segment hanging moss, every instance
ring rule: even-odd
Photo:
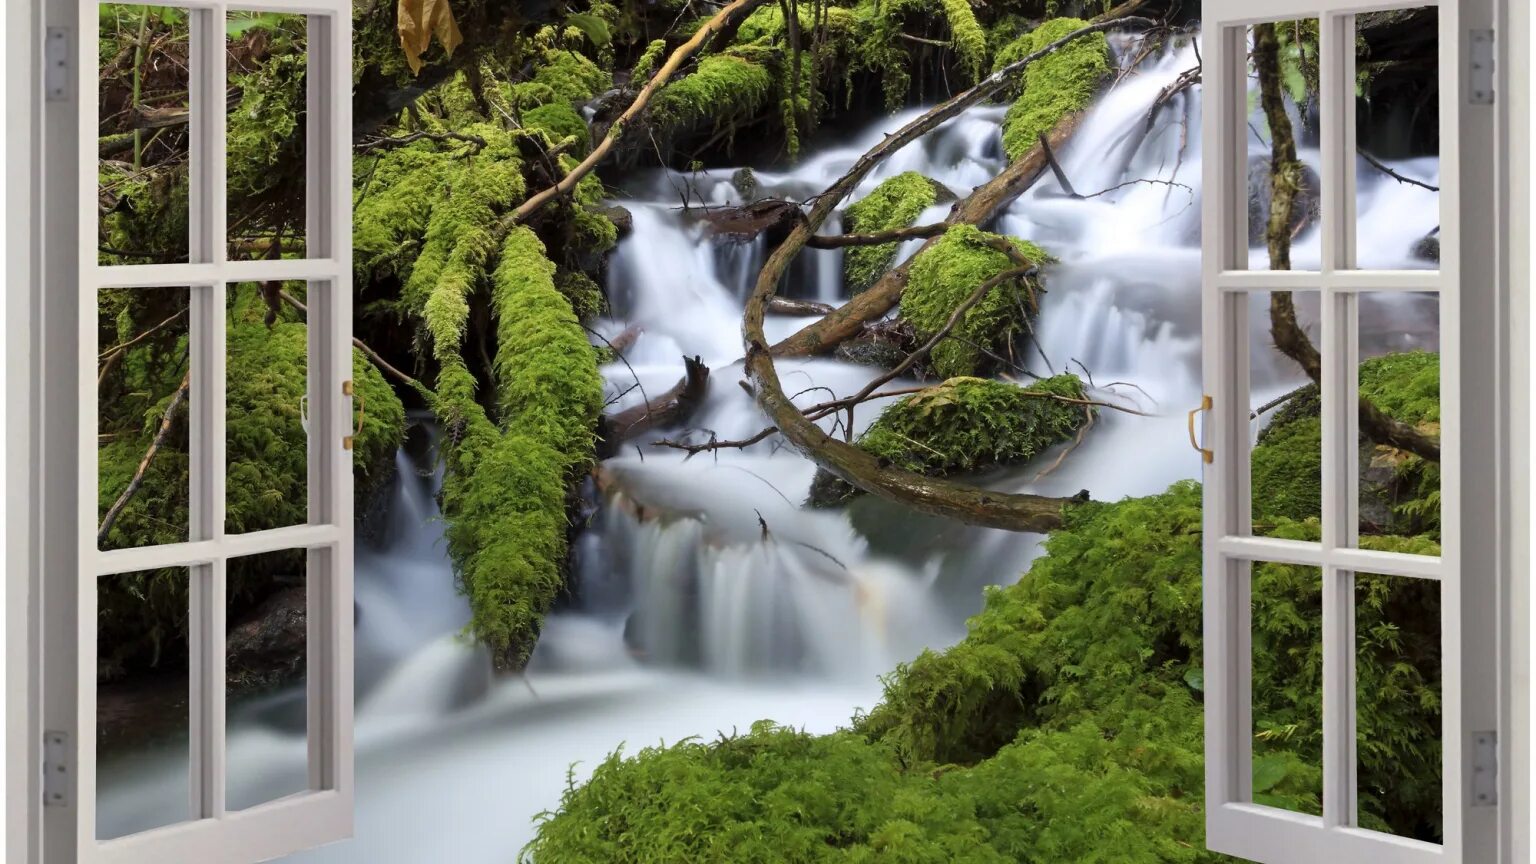
[[[747,735],[645,750],[631,759],[609,758],[585,785],[568,790],[557,813],[543,822],[524,859],[573,861],[876,861],[1057,861],[1152,864],[1225,860],[1204,850],[1201,493],[1196,483],[1179,483],[1160,496],[1074,507],[1027,574],[1014,586],[992,589],[961,643],[943,652],[926,652],[887,678],[884,700],[848,732],[813,739],[761,723]],[[1439,612],[1423,581],[1372,579],[1357,594],[1357,626],[1364,635],[1357,661],[1363,746],[1360,766],[1361,826],[1432,840],[1439,806],[1439,662],[1433,649]],[[1254,567],[1255,801],[1304,813],[1316,809],[1320,796],[1321,584],[1315,570],[1284,565]],[[1407,538],[1372,538],[1371,549],[1435,555],[1434,544]],[[1287,522],[1282,536],[1316,542],[1317,527]]]
[[[988,48],[986,35],[979,23],[969,0],[942,0],[945,16],[952,34],[953,46],[973,80],[979,80],[983,75],[987,66]]]
[[[938,476],[1030,461],[1049,448],[1070,439],[1088,420],[1090,407],[1079,403],[1086,399],[1080,379],[1072,375],[1062,375],[1022,387],[1010,383],[976,378],[955,378],[891,404],[857,440],[858,446],[890,465],[921,474]],[[818,472],[812,486],[811,502],[818,507],[845,503],[857,493],[857,489],[825,472]]]
[[[1037,144],[1040,134],[1049,132],[1064,116],[1087,109],[1110,71],[1107,39],[1101,32],[1075,40],[1054,53],[1030,65],[1024,72],[1022,92],[1010,108],[1004,120],[1004,149],[1011,160],[1017,160]],[[993,68],[1007,66],[1086,26],[1088,22],[1069,18],[1059,18],[1045,22],[1031,32],[1019,38],[998,53]]]
[[[917,172],[906,172],[886,179],[866,197],[848,207],[845,216],[845,230],[849,233],[874,233],[912,226],[923,212],[937,201],[937,185]],[[845,269],[849,291],[855,294],[866,290],[884,273],[900,249],[898,242],[847,249],[845,256]]]
[[[450,552],[473,611],[469,631],[491,648],[499,668],[520,668],[531,652],[544,618],[564,583],[567,538],[566,489],[593,457],[596,423],[602,407],[602,386],[595,355],[567,298],[555,287],[555,268],[532,230],[519,226],[506,237],[492,281],[492,305],[497,318],[497,351],[494,363],[501,430],[491,423],[475,397],[475,381],[456,354],[448,358],[440,375],[438,414],[452,442],[442,501]]]
[[[639,87],[649,80],[662,63],[666,53],[667,44],[665,39],[656,39],[649,43],[646,49],[632,68],[630,82],[632,87]]]
[[[957,225],[949,229],[935,245],[920,253],[911,264],[909,283],[901,299],[901,316],[912,325],[920,343],[940,331],[956,308],[984,282],[1017,266],[1007,254],[986,244],[1003,240],[1012,244],[1019,254],[1039,265],[1049,261],[1044,251],[1026,241],[989,234],[969,225]],[[1034,303],[1031,279],[999,284],[968,311],[961,321],[931,354],[934,369],[944,377],[972,376],[989,369],[993,361],[986,354],[1007,355],[1010,341],[1025,328]]]

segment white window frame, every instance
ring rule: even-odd
[[[1205,470],[1204,556],[1207,846],[1266,864],[1472,862],[1506,861],[1512,827],[1508,807],[1481,800],[1473,792],[1472,741],[1480,733],[1497,733],[1500,762],[1509,765],[1508,626],[1509,572],[1510,441],[1499,418],[1507,417],[1508,347],[1499,336],[1508,319],[1503,263],[1500,122],[1495,106],[1469,104],[1465,70],[1472,31],[1496,29],[1493,0],[1205,0],[1203,21],[1204,165],[1203,371],[1210,402],[1204,443],[1215,455]],[[1442,588],[1444,845],[1438,845],[1362,830],[1356,820],[1353,573],[1438,580]],[[1439,7],[1441,160],[1441,262],[1439,271],[1366,271],[1355,268],[1354,14],[1432,5]],[[1438,292],[1441,298],[1442,554],[1438,559],[1356,549],[1358,488],[1357,343],[1358,295],[1378,291]],[[1248,270],[1246,29],[1257,22],[1320,19],[1322,260],[1319,272]],[[1249,471],[1248,300],[1253,292],[1314,291],[1322,298],[1322,541],[1306,543],[1253,536]],[[1323,816],[1314,818],[1252,803],[1251,564],[1269,561],[1316,567],[1323,573]],[[1507,770],[1499,778],[1505,800],[1511,789]]]
[[[32,522],[29,605],[37,621],[28,643],[29,675],[28,756],[48,780],[28,779],[27,862],[247,864],[351,836],[353,807],[353,563],[351,276],[351,6],[343,0],[155,1],[189,10],[191,60],[190,263],[99,267],[97,263],[97,34],[100,0],[42,0],[43,37],[56,30],[68,46],[64,92],[47,98],[48,75],[33,78],[41,170],[30,197],[41,227],[32,240],[38,252],[31,311],[40,325],[32,351],[29,405],[37,414],[29,434]],[[111,574],[170,567],[188,567],[190,603],[190,820],[111,840],[97,840],[95,767],[96,583]],[[190,290],[192,485],[188,542],[103,552],[97,550],[97,302],[101,289],[179,287]],[[308,282],[309,516],[306,525],[238,535],[225,535],[225,314],[228,283],[267,280]],[[225,564],[231,557],[306,549],[308,791],[232,813],[225,807]],[[228,261],[225,254],[226,194],[225,24],[229,10],[302,14],[309,17],[305,260]]]

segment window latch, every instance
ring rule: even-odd
[[[1188,412],[1188,431],[1190,443],[1193,449],[1200,453],[1205,464],[1211,464],[1214,460],[1214,451],[1201,447],[1195,431],[1195,419],[1197,414],[1210,411],[1213,406],[1213,398],[1208,395],[1203,395],[1200,406]]]
[[[356,439],[361,432],[366,409],[366,401],[361,392],[357,391],[352,380],[343,381],[342,388],[343,395],[356,399],[358,410],[352,433],[343,438],[343,448],[350,451],[354,448]]]

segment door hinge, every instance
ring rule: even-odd
[[[1498,805],[1498,740],[1496,731],[1482,731],[1473,733],[1473,752],[1471,777],[1472,793],[1471,806],[1487,807]]]
[[[44,78],[45,100],[49,102],[68,101],[70,92],[71,66],[69,28],[51,26],[46,29],[44,56]]]
[[[1471,105],[1491,105],[1495,103],[1495,32],[1491,29],[1480,29],[1470,31],[1468,59],[1468,98]]]
[[[47,730],[44,734],[43,793],[45,806],[69,806],[73,800],[74,778],[74,766],[72,750],[69,746],[69,737],[67,733]]]

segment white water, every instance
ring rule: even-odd
[[[820,732],[843,724],[879,697],[878,677],[923,648],[951,644],[980,605],[981,586],[1014,581],[1038,552],[1038,539],[913,516],[865,497],[842,514],[801,510],[814,467],[771,443],[686,460],[643,441],[607,463],[621,490],[579,539],[578,598],[550,617],[526,678],[491,681],[487,660],[455,636],[468,615],[456,595],[427,479],[402,455],[386,542],[359,552],[358,568],[357,840],[296,856],[292,861],[506,864],[533,835],[533,815],[556,806],[573,764],[577,782],[619,745],[630,751],[692,735],[710,736],[766,718]],[[1029,372],[1090,371],[1100,396],[1151,412],[1150,418],[1105,411],[1080,448],[1042,479],[1041,467],[1056,458],[986,478],[994,487],[1064,495],[1087,489],[1100,501],[1158,492],[1198,472],[1182,413],[1199,399],[1198,90],[1177,98],[1148,134],[1144,116],[1154,94],[1197,61],[1188,47],[1148,62],[1101,99],[1059,160],[1077,192],[1101,191],[1134,178],[1158,178],[1188,185],[1138,183],[1089,200],[1067,197],[1054,179],[1044,178],[1000,219],[1000,230],[1032,238],[1059,257],[1030,348]],[[765,254],[762,243],[717,248],[680,206],[740,204],[728,168],[699,173],[648,172],[629,191],[636,229],[621,245],[610,266],[615,320],[602,323],[607,336],[633,323],[645,329],[623,364],[605,370],[616,396],[639,382],[645,393],[662,393],[681,376],[680,356],[699,355],[712,368],[712,391],[691,425],[740,439],[760,430],[763,417],[740,387],[740,305]],[[895,172],[917,170],[962,195],[1003,168],[996,106],[973,109],[887,161],[861,185],[855,199]],[[272,702],[237,711],[231,732],[232,797],[261,801],[302,776],[303,742]],[[1433,228],[1434,194],[1361,170],[1362,247],[1373,266],[1418,266],[1409,259],[1411,242]],[[757,173],[761,193],[803,199],[819,192],[877,140],[920,113],[916,108],[818,149],[793,170]],[[167,812],[186,794],[171,759],[119,768],[116,786],[102,802],[104,826]],[[1376,350],[1435,345],[1413,297],[1370,305],[1363,317]],[[804,389],[802,405],[863,385],[872,371],[830,360],[783,362],[779,372],[791,391]],[[834,302],[841,298],[841,253],[808,251],[784,293]],[[1272,350],[1260,348],[1253,359],[1256,404],[1299,382]],[[1433,160],[1393,166],[1406,174],[1434,181]],[[1298,239],[1297,267],[1317,255],[1311,235]],[[770,319],[772,339],[799,328],[797,319]],[[1267,347],[1263,309],[1253,310],[1256,344]],[[855,420],[860,429],[879,413],[865,406]],[[640,387],[620,399],[620,407],[642,398]],[[640,520],[628,504],[637,501],[649,514]]]

